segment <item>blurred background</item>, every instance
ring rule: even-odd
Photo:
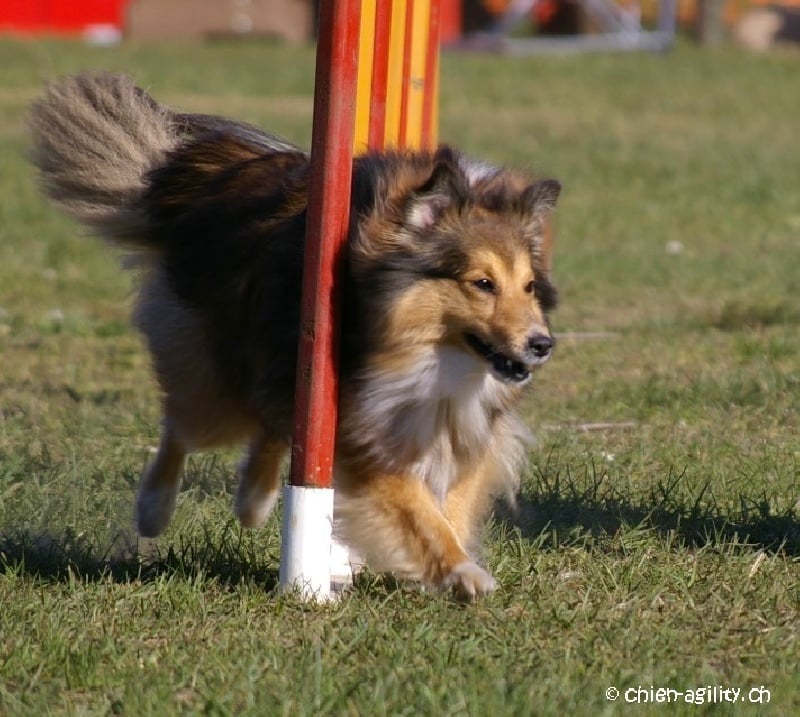
[[[586,0],[443,0],[441,4],[442,40],[445,45],[458,46],[481,34],[498,35],[510,34],[516,37],[582,36],[617,30],[657,27],[665,12],[676,21],[677,30],[703,43],[715,43],[727,36],[752,49],[763,50],[777,42],[797,42],[800,38],[800,0]],[[97,43],[113,43],[124,37],[136,40],[190,39],[247,35],[279,37],[296,43],[313,39],[317,4],[314,0],[172,0],[166,3],[155,0],[5,0],[0,6],[0,33],[79,35]]]

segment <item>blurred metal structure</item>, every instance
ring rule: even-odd
[[[636,1],[623,5],[611,0],[575,0],[595,25],[600,28],[600,32],[559,36],[514,37],[510,35],[516,26],[533,12],[541,0],[512,0],[503,14],[488,31],[467,36],[449,47],[454,49],[497,52],[518,56],[532,54],[596,52],[643,51],[661,52],[669,50],[674,43],[677,18],[677,0],[659,0],[657,27],[651,31],[642,27],[640,6]]]

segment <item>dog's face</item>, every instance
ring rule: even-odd
[[[556,293],[550,281],[552,241],[548,223],[561,187],[554,179],[530,183],[518,175],[480,166],[475,172],[467,162],[451,153],[444,153],[422,181],[405,188],[384,205],[390,207],[372,224],[367,223],[355,251],[358,261],[369,258],[370,292],[379,291],[382,297],[369,303],[373,320],[380,323],[385,346],[395,357],[431,343],[448,346],[477,360],[497,379],[508,384],[524,384],[530,377],[532,369],[549,359],[553,345],[547,314],[555,305]]]
[[[463,273],[457,281],[457,291],[453,291],[453,300],[445,312],[449,338],[487,363],[492,374],[502,382],[522,383],[528,380],[532,368],[545,362],[550,356],[553,344],[546,314],[552,293],[544,277],[538,277],[524,238],[519,235],[519,229],[511,224],[492,222],[472,222],[470,240],[478,246],[467,253],[467,262]]]
[[[555,205],[560,189],[558,182],[548,180],[518,187],[519,178],[500,174],[470,182],[470,175],[448,161],[437,167],[425,187],[413,195],[406,213],[408,224],[416,229],[416,241],[428,250],[437,249],[445,262],[442,273],[432,282],[422,282],[421,294],[432,291],[440,297],[442,340],[457,347],[486,363],[490,372],[502,382],[522,384],[530,378],[532,369],[549,359],[553,345],[547,314],[555,305],[556,293],[550,281],[552,236],[550,232],[549,215]]]

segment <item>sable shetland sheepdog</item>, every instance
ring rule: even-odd
[[[340,367],[340,406],[335,469],[335,531],[376,569],[397,571],[467,599],[493,591],[496,581],[475,561],[476,536],[496,494],[514,494],[525,455],[528,432],[513,410],[533,370],[549,358],[553,344],[547,315],[556,302],[551,279],[551,239],[547,227],[561,187],[556,180],[535,181],[522,174],[473,161],[446,147],[434,152],[369,154],[354,161],[351,223],[347,246]],[[121,75],[79,75],[53,82],[31,108],[32,154],[46,192],[67,213],[110,242],[128,250],[130,263],[142,271],[134,322],[147,340],[163,395],[163,427],[157,456],[143,477],[136,501],[136,525],[144,537],[160,534],[171,520],[187,452],[227,444],[248,444],[233,508],[244,527],[263,525],[279,495],[281,466],[291,435],[309,170],[307,153],[255,127],[222,118],[170,111]]]

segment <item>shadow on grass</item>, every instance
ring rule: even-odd
[[[746,548],[781,553],[791,556],[800,556],[800,518],[795,508],[797,501],[791,501],[792,507],[777,512],[771,507],[775,503],[764,493],[757,497],[738,495],[738,506],[720,507],[709,491],[708,484],[690,487],[685,472],[671,474],[637,499],[622,493],[600,472],[591,469],[579,479],[572,476],[567,468],[560,466],[555,469],[545,466],[528,484],[528,489],[519,498],[515,509],[500,506],[495,513],[499,520],[519,527],[523,535],[546,549],[577,541],[585,542],[586,537],[599,538],[612,536],[625,529],[636,528],[652,531],[688,547],[735,545]]]
[[[736,503],[720,507],[706,486],[691,486],[685,472],[671,473],[637,498],[621,491],[602,469],[591,466],[576,478],[568,465],[544,464],[528,481],[514,511],[498,504],[496,519],[519,527],[523,535],[543,549],[557,549],[560,545],[585,544],[587,537],[601,540],[629,529],[647,529],[689,548],[713,545],[780,552],[790,556],[800,556],[800,518],[796,510],[797,501],[787,501],[792,507],[777,513],[768,495],[738,497]],[[279,554],[257,542],[250,534],[231,521],[222,528],[187,537],[181,536],[164,548],[121,531],[103,552],[86,537],[68,530],[60,535],[13,530],[0,531],[0,570],[54,582],[114,580],[120,582],[150,582],[163,579],[208,580],[231,587],[244,583],[260,584],[267,592],[277,587]]]
[[[52,582],[94,582],[109,579],[119,582],[151,582],[163,579],[212,580],[222,585],[233,586],[246,582],[258,583],[268,592],[278,585],[277,557],[255,549],[252,541],[244,539],[240,529],[230,528],[223,537],[207,535],[178,541],[178,545],[170,545],[163,551],[155,547],[154,541],[147,541],[120,532],[103,553],[88,540],[70,531],[60,535],[14,531],[0,532],[0,571],[8,571]]]

